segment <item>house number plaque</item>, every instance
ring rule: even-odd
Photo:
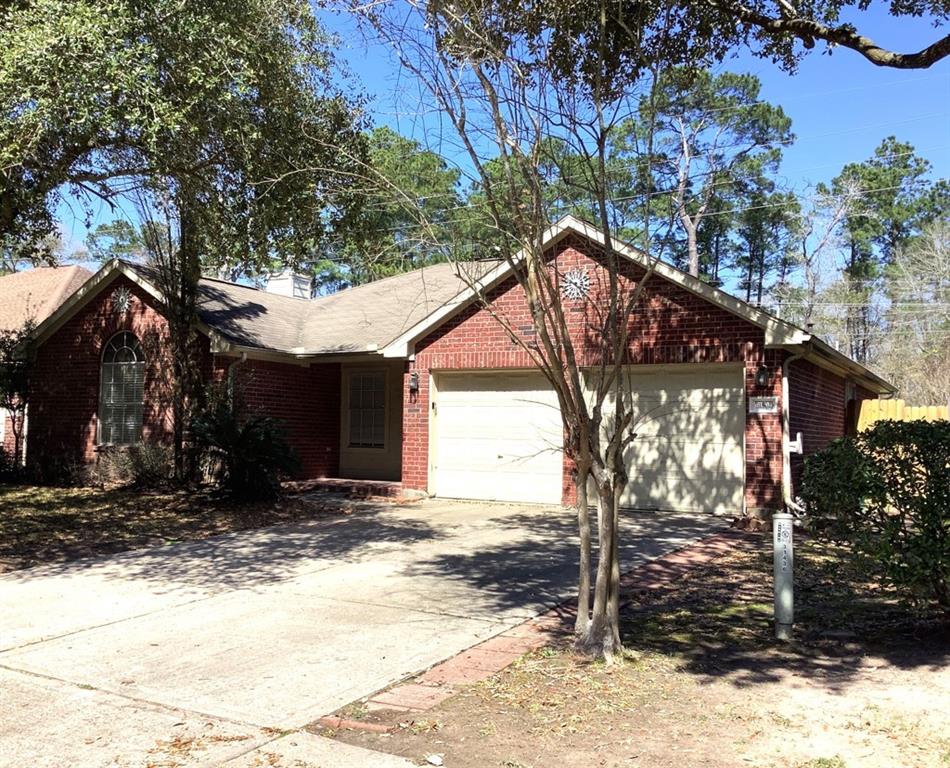
[[[769,396],[763,397],[749,397],[749,413],[754,414],[773,414],[778,412],[778,397]]]

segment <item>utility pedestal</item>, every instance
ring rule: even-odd
[[[781,640],[791,640],[792,628],[794,618],[793,553],[793,516],[787,512],[773,514],[774,601],[775,636]]]

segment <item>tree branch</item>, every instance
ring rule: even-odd
[[[757,27],[772,35],[791,35],[800,39],[807,48],[812,47],[815,39],[854,50],[877,66],[901,69],[924,69],[950,55],[950,34],[915,53],[900,53],[883,48],[848,25],[829,26],[815,20],[791,14],[793,8],[787,3],[782,4],[782,18],[776,18],[762,13],[742,4],[712,0],[712,5],[727,13],[735,15],[742,21]]]

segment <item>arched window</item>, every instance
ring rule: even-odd
[[[124,330],[113,336],[106,345],[102,355],[100,379],[99,431],[98,443],[105,445],[128,445],[137,443],[141,440],[144,393],[144,377],[145,359],[140,343],[133,333]]]

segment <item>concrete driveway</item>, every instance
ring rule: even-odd
[[[173,751],[180,764],[217,764],[275,739],[274,733],[292,730],[453,655],[570,597],[577,576],[574,514],[560,509],[431,500],[411,505],[359,504],[352,514],[95,559],[18,571],[0,579],[0,765],[145,765]],[[622,558],[625,570],[722,529],[725,520],[666,514],[627,515]]]

